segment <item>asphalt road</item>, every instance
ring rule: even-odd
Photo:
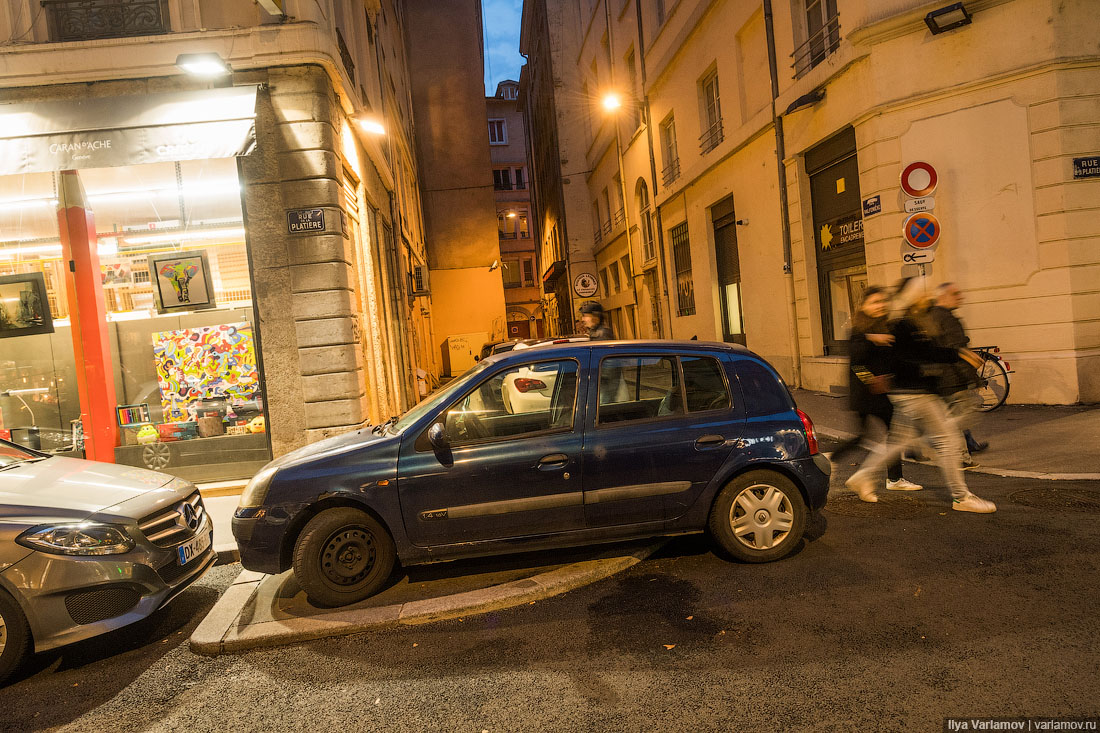
[[[840,488],[800,552],[781,562],[753,567],[724,561],[699,536],[674,539],[661,553],[618,576],[537,604],[479,617],[210,659],[191,655],[185,638],[238,567],[219,568],[161,614],[135,627],[39,658],[25,677],[0,692],[0,727],[14,729],[223,731],[228,730],[474,731],[853,730],[939,731],[946,716],[1100,715],[1100,485],[967,476],[975,493],[998,502],[1000,510],[989,517],[952,512],[934,468],[906,465],[906,477],[929,484],[924,492],[888,495],[877,505],[861,504]]]

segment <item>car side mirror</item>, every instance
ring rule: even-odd
[[[450,446],[443,423],[437,422],[430,427],[427,434],[430,443],[437,452],[446,452],[450,450]]]

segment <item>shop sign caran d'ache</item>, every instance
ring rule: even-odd
[[[855,244],[862,245],[864,240],[863,220],[860,214],[846,216],[821,225],[818,232],[819,247],[823,253],[831,253],[839,249]]]

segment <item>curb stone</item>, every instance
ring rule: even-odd
[[[625,555],[617,555],[610,552],[543,573],[483,589],[381,607],[328,612],[314,616],[268,621],[240,626],[238,621],[266,575],[244,570],[201,622],[189,639],[192,652],[208,656],[391,628],[403,625],[418,625],[505,609],[548,598],[611,576],[642,561],[664,546],[668,539],[662,539]]]

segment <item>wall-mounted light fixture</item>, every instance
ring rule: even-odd
[[[384,135],[386,132],[385,126],[378,118],[371,114],[365,113],[359,113],[353,117],[360,129],[368,133],[375,135]]]
[[[177,66],[190,75],[207,78],[219,77],[231,73],[230,66],[216,53],[210,52],[208,53],[194,53],[178,54],[176,62]]]
[[[601,103],[604,109],[610,112],[618,110],[622,105],[622,101],[618,94],[612,92],[607,94],[602,98]]]
[[[951,5],[929,12],[924,19],[926,24],[933,35],[939,34],[967,24],[972,23],[972,17],[962,2],[957,2]]]

